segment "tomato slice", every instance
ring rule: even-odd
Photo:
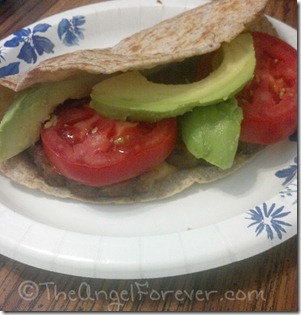
[[[271,144],[284,139],[296,131],[297,125],[297,51],[286,43],[279,39],[263,33],[253,32],[253,37],[257,62],[253,79],[241,92],[237,97],[238,102],[242,109],[244,117],[242,123],[240,140],[246,142],[262,144]]]
[[[55,113],[51,120],[44,124],[41,130],[41,138],[45,154],[58,172],[63,175],[80,183],[90,186],[102,186],[109,185],[135,177],[149,170],[166,159],[176,144],[177,136],[177,130],[176,119],[169,119],[155,123],[142,123],[115,121],[99,115],[95,110],[86,105],[79,107],[65,107]]]

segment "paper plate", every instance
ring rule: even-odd
[[[36,191],[32,191],[12,183],[6,177],[0,176],[0,253],[13,259],[35,267],[67,274],[99,278],[137,279],[169,276],[190,273],[217,267],[247,258],[267,250],[294,236],[297,231],[297,140],[292,138],[267,148],[250,163],[233,175],[212,184],[194,186],[175,197],[160,201],[125,206],[115,205],[100,206],[53,198]],[[0,76],[22,72],[42,60],[64,53],[79,49],[108,47],[113,45],[126,36],[200,4],[200,1],[166,0],[129,0],[104,2],[68,11],[43,20],[24,28],[0,42]],[[297,44],[297,31],[271,18],[281,37],[296,48]]]

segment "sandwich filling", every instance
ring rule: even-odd
[[[168,197],[180,192],[194,183],[207,183],[223,177],[236,170],[266,145],[283,140],[296,130],[297,122],[297,58],[295,49],[273,36],[259,32],[242,33],[242,21],[230,21],[233,25],[232,33],[219,35],[228,37],[203,48],[208,39],[204,34],[204,29],[192,31],[191,36],[199,39],[187,43],[182,53],[175,51],[179,46],[165,48],[171,53],[159,52],[153,54],[152,48],[146,49],[155,31],[159,32],[181,20],[185,31],[187,18],[199,18],[203,15],[216,14],[215,1],[128,38],[111,49],[77,52],[45,61],[22,77],[0,79],[4,97],[9,105],[0,124],[0,149],[1,171],[15,181],[57,196],[100,202],[118,203],[144,201]],[[265,1],[255,0],[243,4],[256,10],[244,19],[249,23],[258,15]],[[239,1],[232,0],[234,6],[229,6],[227,1],[221,0],[219,7],[224,5],[230,17],[235,8],[243,10]],[[81,69],[75,59],[85,57],[86,65]],[[137,47],[133,44],[142,34],[144,38]],[[269,33],[271,28],[269,23],[263,22]],[[11,92],[11,88],[19,92]]]

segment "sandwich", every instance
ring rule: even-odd
[[[113,47],[105,49],[82,50],[45,60],[24,74],[10,76],[0,79],[0,95],[2,119],[0,125],[0,171],[14,182],[62,198],[69,198],[96,203],[123,203],[142,202],[170,197],[197,183],[201,184],[215,181],[236,171],[267,145],[285,139],[297,129],[297,106],[296,51],[278,38],[275,30],[262,13],[268,0],[216,0],[186,12],[126,38]],[[284,53],[274,56],[267,48],[271,43]],[[260,96],[268,96],[269,100],[260,100]]]

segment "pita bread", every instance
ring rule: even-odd
[[[181,14],[172,19],[166,20],[150,28],[123,40],[111,50],[115,53],[124,55],[155,56],[153,55],[168,56],[173,56],[173,60],[177,60],[207,53],[217,50],[223,42],[230,42],[239,34],[247,28],[249,24],[257,18],[265,7],[267,0],[220,0],[211,2]]]
[[[118,184],[114,188],[119,191],[124,190],[124,185],[131,187],[126,189],[132,193],[121,196],[111,196],[105,195],[81,196],[73,190],[67,187],[55,187],[47,184],[43,177],[40,176],[36,166],[33,164],[25,153],[21,154],[10,159],[0,165],[0,171],[13,181],[28,188],[38,190],[50,195],[61,198],[69,198],[82,201],[99,204],[124,204],[150,201],[168,198],[181,192],[194,184],[204,184],[212,182],[225,177],[236,171],[247,162],[251,160],[263,147],[258,145],[245,145],[243,149],[237,154],[234,164],[229,170],[222,170],[212,165],[201,165],[193,168],[183,169],[179,169],[166,163],[160,165],[152,171],[126,182]]]
[[[206,53],[218,49],[223,41],[230,41],[250,25],[256,18],[260,18],[260,29],[270,33],[274,32],[273,27],[265,18],[261,19],[261,13],[268,0],[217,0],[184,13],[174,18],[166,20],[151,28],[140,32],[122,41],[114,47],[105,49],[83,50],[55,57],[42,62],[34,68],[24,74],[16,75],[0,79],[0,95],[8,95],[7,100],[1,100],[2,113],[12,97],[12,92],[17,92],[38,84],[60,80],[87,73],[102,74],[106,77],[117,72],[150,68],[159,65]],[[24,152],[0,165],[1,172],[17,183],[33,189],[38,189],[48,194],[63,198],[69,198],[98,203],[125,203],[146,201],[165,198],[178,193],[195,183],[208,183],[228,175],[235,171],[254,156],[262,147],[253,146],[239,152],[233,166],[230,170],[223,171],[213,166],[200,166],[190,169],[180,169],[163,164],[152,172],[140,176],[132,181],[137,181],[137,185],[145,188],[142,192],[119,198],[102,196],[82,198],[75,194],[69,189],[65,187],[53,187],[47,184]],[[167,166],[168,174],[163,176],[159,173],[164,172]]]
[[[181,60],[197,55],[201,55],[218,49],[223,42],[229,42],[246,29],[258,18],[262,17],[262,12],[268,0],[215,0],[206,4],[185,12],[175,17],[166,20],[150,28],[137,33],[122,41],[114,47],[105,49],[83,50],[55,57],[42,62],[34,68],[25,74],[10,76],[0,80],[0,85],[7,87],[15,91],[19,91],[39,83],[62,80],[76,75],[80,75],[84,72],[99,74],[112,74],[117,72],[150,68],[158,65]]]

